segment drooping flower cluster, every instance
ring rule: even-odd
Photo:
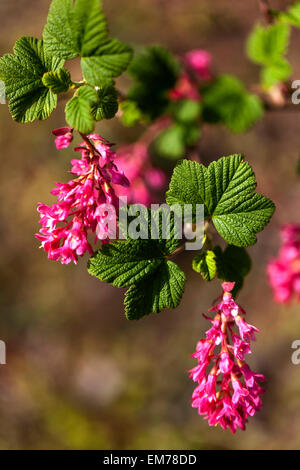
[[[211,55],[205,50],[196,49],[189,52],[183,57],[183,64],[184,68],[180,76],[174,89],[170,91],[169,95],[172,100],[176,100],[189,99],[195,101],[199,101],[200,97],[199,90],[199,86],[200,82],[207,81],[212,78],[211,70]]]
[[[68,148],[73,139],[73,128],[68,126],[69,127],[65,127],[53,130],[52,132],[56,137],[55,142],[57,149],[61,149]]]
[[[288,302],[292,297],[295,294],[299,302],[300,300],[300,224],[288,224],[283,226],[280,232],[282,243],[278,257],[270,261],[267,268],[267,272],[269,280],[274,292],[274,296],[276,301],[281,303]]]
[[[83,136],[84,140],[74,151],[81,153],[81,159],[73,159],[71,173],[77,177],[66,183],[56,183],[56,187],[50,193],[57,196],[58,202],[50,206],[40,203],[37,210],[41,215],[40,223],[42,227],[36,236],[41,242],[41,246],[48,254],[48,259],[60,260],[63,265],[72,262],[77,263],[78,256],[83,256],[86,251],[92,254],[93,250],[88,240],[88,232],[97,233],[95,240],[104,239],[110,235],[107,220],[107,203],[118,209],[118,199],[112,185],[129,186],[129,181],[122,171],[120,171],[114,162],[116,155],[112,150],[110,143],[97,134]],[[72,140],[73,128],[64,128],[53,132],[57,137],[56,142],[57,148],[66,148]]]
[[[245,354],[251,353],[250,340],[255,340],[255,333],[259,330],[246,322],[242,316],[246,313],[234,300],[231,293],[235,283],[223,283],[222,287],[224,291],[222,301],[209,310],[217,312],[214,318],[204,316],[211,321],[212,326],[206,333],[206,339],[199,340],[195,353],[191,355],[198,360],[198,365],[190,371],[190,377],[198,384],[192,395],[192,406],[198,409],[199,414],[208,420],[209,425],[214,426],[219,425],[224,429],[229,428],[234,434],[237,428],[244,430],[249,416],[253,416],[262,406],[261,395],[265,390],[258,383],[265,380],[264,376],[253,372],[245,361]]]
[[[148,151],[148,147],[147,142],[139,141],[134,144],[119,149],[115,161],[118,167],[121,168],[125,172],[131,183],[129,187],[123,187],[118,190],[118,194],[127,197],[129,203],[136,203],[148,205],[155,202],[155,192],[161,190],[166,183],[166,176],[162,169],[154,167],[151,162],[151,158]]]

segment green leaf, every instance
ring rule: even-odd
[[[120,102],[120,108],[122,112],[121,118],[122,122],[125,126],[131,127],[136,125],[138,122],[142,120],[143,116],[140,110],[137,105],[138,104],[133,101],[127,100]]]
[[[144,52],[135,56],[128,70],[130,74],[136,82],[128,93],[128,98],[137,103],[141,111],[152,119],[154,119],[163,113],[166,109],[169,102],[166,92],[174,87],[178,77],[180,68],[178,62],[168,50],[160,46],[152,46],[147,48]]]
[[[160,156],[176,160],[184,157],[185,151],[185,130],[181,125],[175,124],[163,131],[154,142],[155,153],[156,151]]]
[[[126,241],[122,241],[112,242],[103,246],[95,255],[90,258],[88,270],[93,275],[104,281],[119,287],[125,287],[131,285],[155,270],[163,262],[165,262],[165,258],[179,246],[179,239],[176,233],[176,224],[174,224],[174,217],[168,209],[163,208],[159,210],[147,210],[146,215],[141,222],[143,224],[142,231],[148,239],[135,239],[129,238],[127,231],[124,235],[128,237]],[[163,227],[163,215],[171,215],[170,219],[165,219],[170,227],[170,237],[165,237],[162,231]],[[127,206],[120,209],[127,211]],[[133,218],[128,217],[129,224]]]
[[[6,89],[6,95],[9,100],[9,108],[14,120],[24,123],[38,119],[42,120],[47,118],[56,107],[57,103],[57,96],[43,84],[42,78],[44,74],[51,71],[55,72],[63,66],[62,60],[50,55],[44,50],[43,41],[29,37],[23,37],[17,41],[14,47],[14,54],[6,54],[0,60],[0,79],[4,81]]]
[[[283,23],[278,22],[265,27],[259,25],[254,29],[249,38],[247,44],[247,51],[249,56],[254,62],[263,66],[262,71],[262,83],[267,88],[272,86],[278,82],[286,80],[291,75],[292,71],[291,67],[284,57],[289,43],[290,29],[288,25]]]
[[[296,170],[297,174],[300,175],[300,156],[299,154],[298,158]]]
[[[92,107],[98,100],[96,91],[92,88],[88,86],[83,86],[78,89],[76,94],[71,99],[67,104],[65,110],[66,116],[66,120],[69,125],[77,130],[82,133],[87,134],[93,131],[94,125],[94,119],[92,113]]]
[[[201,93],[203,97],[202,101],[203,109],[203,120],[209,122],[223,123],[232,131],[237,133],[244,132],[256,123],[263,116],[263,107],[260,99],[256,96],[247,92],[242,83],[234,77],[229,75],[222,75],[215,81],[203,87]]]
[[[196,121],[196,123],[185,126],[184,131],[184,137],[185,147],[194,146],[198,142],[201,137],[202,133],[202,131],[198,123]]]
[[[211,163],[208,168],[198,163],[185,160],[178,164],[173,173],[167,195],[167,201],[170,206],[174,204],[192,204],[194,213],[196,209],[196,204],[204,204],[204,218],[211,217],[217,231],[228,243],[238,246],[249,246],[256,242],[256,233],[261,231],[269,221],[275,209],[273,202],[264,196],[253,192],[256,187],[255,175],[249,163],[244,161],[242,155],[237,154],[221,158],[217,161]]]
[[[51,71],[52,72],[47,72],[43,75],[42,80],[43,84],[48,88],[54,93],[57,94],[65,92],[67,92],[72,82],[71,80],[71,76],[69,71],[62,67],[57,72]]]
[[[184,274],[177,265],[168,260],[168,256],[175,251],[180,243],[173,215],[167,223],[170,228],[170,236],[166,238],[164,233],[163,216],[171,213],[167,207],[162,207],[159,211],[148,210],[143,224],[143,229],[148,228],[148,239],[133,239],[129,238],[125,241],[113,242],[105,245],[91,257],[88,263],[88,272],[103,281],[119,287],[130,287],[126,294],[125,306],[128,319],[136,319],[153,312],[157,313],[165,307],[173,308],[177,306],[183,293],[185,278]],[[122,209],[127,211],[128,207]]]
[[[118,96],[117,91],[113,85],[105,85],[99,88],[98,88],[96,92],[97,96],[97,102],[91,106],[91,111],[92,115],[95,120],[98,121],[105,119],[109,119],[113,118],[118,110],[118,100],[117,102]]]
[[[187,124],[176,123],[165,129],[154,141],[152,147],[154,153],[161,157],[173,160],[177,160],[184,157],[187,152],[187,147],[195,145],[201,136],[201,129],[198,122]]]
[[[283,59],[278,59],[278,61],[272,65],[266,66],[262,69],[261,75],[262,79],[262,84],[268,88],[279,82],[287,80],[290,76],[292,72],[292,69],[290,65],[286,60],[282,58]]]
[[[163,254],[155,242],[140,240],[129,240],[125,241],[120,241],[104,245],[97,253],[90,258],[88,266],[89,273],[99,278],[101,281],[105,281],[117,287],[126,287],[131,285],[143,278],[148,274],[152,273],[163,261]]]
[[[285,12],[279,14],[279,20],[282,20],[288,22],[288,23],[297,27],[300,27],[300,2],[298,2],[292,5],[291,5],[289,9]]]
[[[57,55],[65,59],[70,59],[79,56],[92,55],[102,42],[107,40],[108,31],[106,21],[102,9],[100,0],[76,0],[74,3],[73,0],[53,0],[50,7],[46,25],[43,34],[46,49],[52,53]]]
[[[105,79],[119,76],[122,72],[126,70],[132,58],[132,48],[128,45],[116,39],[108,39],[97,48],[93,56],[85,57],[81,58],[81,66],[84,78],[90,85],[98,86],[102,84]]]
[[[146,315],[153,313],[158,313],[164,308],[176,308],[179,304],[184,290],[184,286],[186,278],[184,274],[177,264],[169,261],[165,263],[161,264],[154,274],[139,282],[130,287],[126,293],[124,302],[125,308],[125,313],[128,320],[137,320]]]
[[[171,106],[171,110],[174,118],[176,122],[186,125],[190,125],[194,123],[200,116],[202,108],[201,103],[191,100],[185,99],[187,100],[181,100],[173,102]]]
[[[220,257],[221,252],[215,249],[215,258],[217,263],[218,275],[219,278],[225,281],[237,281],[240,277],[244,278],[249,272],[251,268],[251,260],[245,248],[241,247],[237,247],[233,245],[228,245]]]
[[[207,281],[211,281],[215,277],[217,272],[217,268],[216,257],[214,251],[210,250],[205,250],[195,256],[192,265],[194,270],[202,275],[203,279]]]
[[[275,23],[267,26],[263,26],[257,25],[252,32],[248,39],[247,46],[247,51],[250,58],[256,63],[264,65],[269,65],[274,63],[286,53],[289,41],[290,28],[286,25],[281,23]]]
[[[43,33],[46,48],[51,52],[56,54],[63,58],[67,59],[74,58],[78,56],[82,57],[81,62],[81,66],[84,78],[90,85],[97,86],[102,85],[105,79],[119,76],[127,68],[132,57],[132,50],[130,46],[116,39],[108,37],[108,30],[100,0],[60,0],[53,0],[49,12],[47,23]]]
[[[251,260],[245,248],[228,245],[224,251],[218,246],[214,248],[215,257],[217,268],[217,274],[218,278],[224,281],[235,282],[234,295],[239,291],[243,284],[244,278],[249,272],[251,268]]]

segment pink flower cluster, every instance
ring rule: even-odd
[[[211,56],[207,51],[198,49],[188,52],[183,59],[183,63],[184,69],[180,76],[174,89],[170,91],[169,96],[173,100],[191,99],[189,100],[199,101],[200,97],[199,90],[199,85],[201,81],[207,81],[212,78],[211,69]]]
[[[206,317],[213,325],[206,333],[206,339],[199,340],[195,353],[191,356],[198,360],[198,365],[190,371],[190,377],[198,384],[192,395],[192,406],[198,409],[199,414],[208,420],[209,425],[214,426],[219,425],[224,429],[229,428],[234,434],[237,428],[244,430],[249,416],[253,416],[262,406],[261,395],[265,390],[257,382],[264,381],[265,377],[252,371],[245,361],[245,354],[251,353],[250,340],[255,340],[255,333],[258,329],[247,323],[242,316],[245,312],[234,300],[231,293],[235,283],[222,283],[223,295],[222,301],[209,310],[217,312],[214,318]]]
[[[282,242],[278,257],[270,261],[267,268],[267,272],[269,280],[274,292],[275,300],[280,303],[288,302],[292,297],[294,293],[297,297],[298,301],[300,301],[300,224],[288,224],[283,226],[280,233]]]
[[[155,202],[155,192],[161,190],[166,183],[166,174],[159,168],[153,167],[149,153],[147,143],[139,140],[137,143],[122,148],[118,150],[115,162],[119,168],[122,168],[128,177],[131,183],[130,187],[125,187],[118,189],[118,194],[128,198],[128,203],[136,203],[143,204],[147,206],[154,202]]]
[[[96,242],[98,238],[103,239],[109,236],[108,229],[106,203],[118,209],[118,200],[112,185],[129,186],[129,181],[122,171],[119,171],[114,161],[116,154],[111,149],[111,144],[96,133],[88,136],[82,135],[84,140],[74,151],[81,153],[81,159],[73,159],[71,173],[77,177],[66,183],[56,183],[56,187],[50,193],[57,197],[58,202],[50,206],[43,204],[38,204],[38,211],[41,215],[40,223],[42,227],[36,236],[41,242],[41,246],[48,254],[48,259],[60,260],[63,265],[72,262],[77,263],[78,256],[83,256],[86,251],[92,254],[93,250],[88,240],[88,232],[97,232]],[[64,128],[53,132],[59,139],[55,141],[58,148],[66,148],[71,142],[73,129]]]
[[[71,127],[64,127],[62,128],[56,129],[52,131],[53,135],[57,136],[56,137],[55,142],[57,148],[60,149],[68,148],[73,139],[73,128]]]

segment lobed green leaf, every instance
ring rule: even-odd
[[[43,76],[49,72],[57,72],[63,65],[65,61],[49,54],[44,48],[43,41],[30,37],[23,37],[17,41],[14,47],[14,54],[6,54],[0,60],[0,79],[4,81],[6,89],[6,95],[9,100],[9,108],[14,120],[23,123],[30,122],[36,119],[42,120],[47,118],[55,108],[57,104],[57,96],[48,88],[43,83]]]
[[[256,242],[256,233],[262,230],[269,221],[275,209],[273,202],[264,196],[253,192],[256,187],[255,175],[249,163],[245,162],[241,154],[236,154],[227,157],[223,157],[217,161],[210,164],[208,168],[198,163],[185,160],[178,164],[173,173],[167,195],[167,201],[169,205],[178,204],[192,204],[194,213],[196,209],[196,204],[204,204],[204,218],[211,218],[218,232],[228,243],[238,246],[249,246]]]

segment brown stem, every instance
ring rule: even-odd
[[[268,0],[258,0],[260,10],[267,24],[272,24],[274,19],[272,13],[272,9],[271,11],[270,5]]]
[[[176,256],[184,251],[185,251],[185,243],[184,243],[181,245],[172,252],[172,253],[165,257],[168,259],[170,259]]]
[[[91,153],[94,154],[95,150],[95,148],[91,141],[89,139],[86,135],[80,132],[79,133],[80,135],[86,144]]]

